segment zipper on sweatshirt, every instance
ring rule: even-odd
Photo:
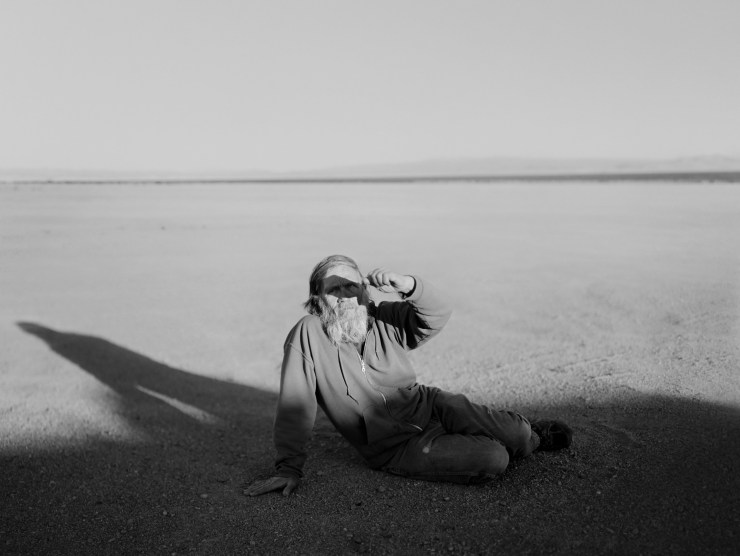
[[[361,364],[361,370],[368,384],[374,390],[383,398],[384,404],[389,413],[390,413],[388,405],[386,396],[375,387],[370,380],[367,374],[364,359],[364,345],[363,348],[363,354],[357,353],[359,360]]]
[[[382,398],[384,402],[385,407],[389,415],[393,418],[393,416],[389,408],[386,396],[380,391],[374,387],[367,374],[364,359],[364,352],[366,341],[363,346],[362,353],[363,354],[357,353],[361,364],[361,370],[366,380],[373,390],[375,390]],[[409,425],[413,427],[421,432],[423,429],[417,425],[411,423],[405,422]]]

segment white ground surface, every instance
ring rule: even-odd
[[[443,334],[413,356],[421,382],[465,393],[477,401],[544,414],[551,410],[581,411],[585,435],[604,430],[637,445],[669,421],[631,422],[628,414],[647,399],[686,401],[733,412],[740,408],[740,187],[734,185],[633,183],[449,184],[259,185],[129,185],[1,186],[0,193],[0,451],[4,454],[51,453],[104,440],[134,446],[152,441],[150,430],[134,426],[115,408],[126,403],[121,393],[73,359],[52,351],[37,330],[99,338],[172,368],[273,393],[277,392],[283,339],[300,315],[312,264],[331,252],[351,255],[367,271],[379,265],[425,277],[450,294],[457,309]],[[142,392],[201,422],[223,418],[174,395],[144,388]],[[622,407],[618,419],[597,409]]]
[[[16,325],[23,320],[56,330],[98,336],[175,367],[276,391],[283,338],[299,315],[311,266],[327,253],[349,253],[367,270],[379,265],[421,275],[449,292],[457,309],[445,333],[416,356],[421,381],[515,404],[638,392],[690,397],[730,404],[740,402],[740,374],[738,367],[740,272],[740,188],[734,186],[553,184],[541,185],[438,184],[368,185],[310,186],[5,186],[0,191],[2,274],[0,278],[0,361],[3,371],[1,445],[74,441],[107,431],[126,437],[126,424],[111,421],[103,385],[54,354]]]

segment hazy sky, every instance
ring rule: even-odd
[[[740,155],[740,2],[733,0],[554,0],[468,1],[178,0],[62,1],[0,0],[0,170],[26,168],[205,171],[260,169],[284,170],[445,157],[514,156],[555,157],[669,157],[691,155]]]

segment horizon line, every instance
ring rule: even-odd
[[[634,172],[592,172],[484,174],[441,175],[382,176],[360,176],[302,177],[246,178],[220,178],[216,177],[188,178],[97,178],[91,178],[5,179],[0,177],[0,184],[11,185],[84,185],[102,184],[107,185],[142,184],[182,185],[207,184],[269,184],[374,183],[456,182],[551,181],[679,181],[687,182],[714,181],[730,183],[740,182],[740,170],[709,170],[663,171],[657,170]]]

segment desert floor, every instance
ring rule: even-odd
[[[306,554],[364,552],[374,554],[469,553],[504,554],[731,554],[740,544],[740,186],[711,184],[569,183],[334,184],[330,185],[2,185],[0,198],[0,554]],[[312,264],[332,252],[352,255],[366,271],[378,266],[421,275],[449,293],[457,309],[443,333],[413,355],[420,382],[467,394],[471,399],[536,417],[558,416],[571,423],[576,433],[571,449],[515,461],[501,477],[482,487],[412,481],[368,469],[321,414],[317,422],[304,481],[295,496],[244,497],[243,486],[270,473],[273,455],[271,429],[285,335],[301,314]]]

